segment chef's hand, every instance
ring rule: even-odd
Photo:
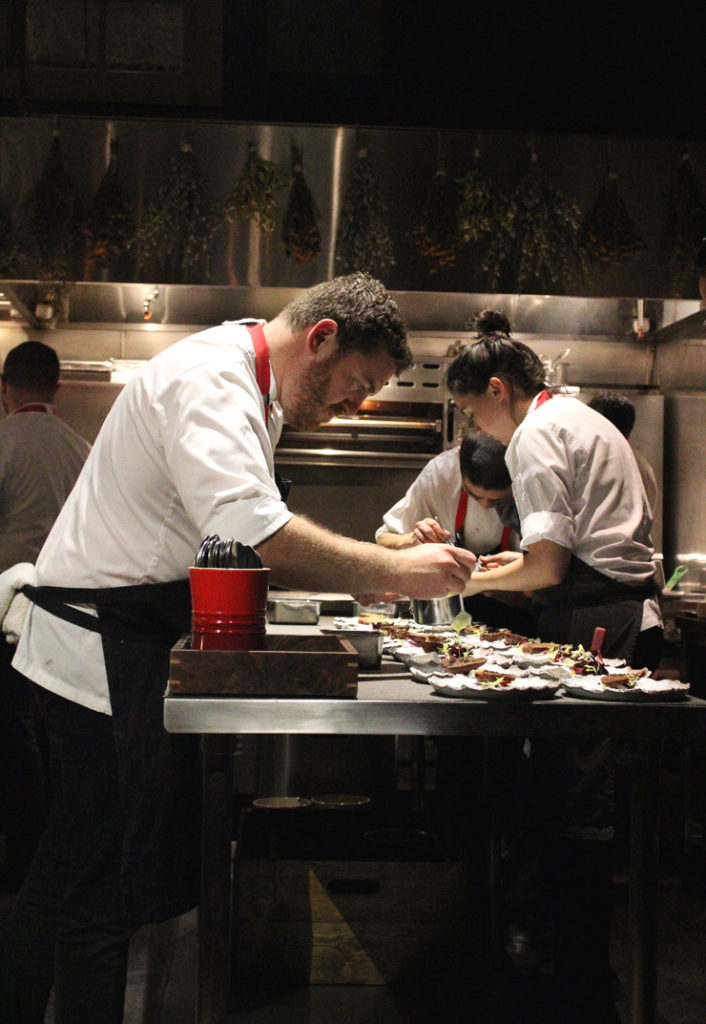
[[[414,527],[412,533],[412,544],[437,543],[443,543],[449,540],[450,536],[450,532],[441,526],[437,519],[429,517],[417,522]]]
[[[476,557],[472,552],[446,544],[425,544],[398,551],[399,578],[397,584],[399,591],[409,597],[424,599],[446,596],[451,593],[461,593],[468,582],[476,563]]]
[[[521,552],[506,550],[490,555],[479,556],[478,561],[478,571],[482,571],[495,568],[512,562],[523,556]]]

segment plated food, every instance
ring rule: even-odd
[[[684,699],[689,693],[689,684],[675,680],[655,679],[647,675],[641,675],[633,683],[617,682],[616,676],[575,677],[562,683],[562,689],[567,696],[590,700],[645,701],[670,701]]]
[[[439,695],[475,699],[533,700],[554,698],[558,693],[561,684],[557,681],[535,676],[510,675],[500,672],[487,671],[478,673],[445,675],[431,674],[428,678],[429,684]]]
[[[430,685],[435,692],[443,696],[482,699],[546,699],[560,695],[591,700],[682,700],[689,692],[688,684],[673,680],[652,679],[647,669],[628,666],[623,659],[605,658],[580,646],[561,645],[519,635],[503,629],[487,629],[481,624],[471,623],[461,630],[419,625],[409,620],[377,620],[376,625],[385,637],[385,651],[406,665],[415,680]]]

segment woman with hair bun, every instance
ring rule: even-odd
[[[635,458],[626,439],[612,423],[574,397],[553,396],[546,386],[544,366],[532,349],[503,332],[491,331],[463,350],[448,369],[447,382],[456,406],[473,417],[476,427],[507,446],[505,456],[521,526],[521,555],[480,561],[485,571],[474,572],[464,594],[470,595],[497,590],[531,592],[536,615],[540,640],[591,648],[595,627],[606,628],[603,655],[622,658],[635,667],[656,668],[662,631],[650,534],[652,518]],[[618,1021],[609,971],[610,901],[613,775],[613,740],[584,739],[532,741],[518,859],[525,871],[532,860],[541,898],[533,904],[545,934],[550,932],[555,984],[564,1019],[577,1024],[607,1024]],[[526,934],[535,922],[522,922]]]
[[[531,590],[538,612],[538,629],[542,639],[591,646],[594,627],[610,625],[602,653],[654,669],[653,635],[642,637],[642,633],[662,626],[654,586],[653,550],[650,535],[652,520],[636,462],[628,442],[613,424],[578,400],[564,395],[551,400],[542,362],[530,347],[505,335],[492,332],[464,350],[450,366],[446,380],[457,407],[472,415],[477,428],[507,445],[506,458],[522,529],[522,557],[472,577],[466,594],[497,590]]]

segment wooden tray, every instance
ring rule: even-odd
[[[198,650],[190,648],[190,637],[183,637],[171,651],[168,691],[170,696],[196,696],[220,695],[274,697],[302,697],[331,696],[355,698],[357,694],[358,663],[357,652],[348,640],[334,636],[272,634],[266,637],[263,649],[250,651]]]

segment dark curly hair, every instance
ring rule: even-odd
[[[504,457],[506,449],[502,443],[487,435],[468,433],[464,437],[460,447],[460,467],[462,478],[469,480],[472,485],[488,490],[497,491],[508,490],[511,486],[511,481]]]
[[[455,358],[447,372],[447,386],[452,394],[460,395],[469,394],[480,395],[486,392],[491,376],[499,377],[511,383],[513,390],[527,397],[533,396],[545,387],[545,369],[539,357],[526,344],[509,338],[504,334],[495,332],[468,346]]]
[[[301,330],[323,319],[332,319],[337,323],[339,348],[343,351],[359,351],[367,355],[375,354],[383,347],[395,362],[397,373],[411,366],[414,360],[408,343],[406,328],[396,302],[380,281],[365,273],[356,272],[349,275],[337,277],[314,286],[302,292],[282,310],[281,315],[294,330]]]

